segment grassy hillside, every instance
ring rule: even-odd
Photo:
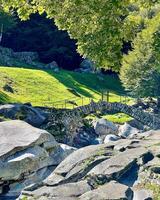
[[[109,90],[110,91],[110,101],[120,101],[120,97],[117,95],[123,95],[124,93],[123,89],[118,79],[110,76],[105,76],[101,78],[94,74],[83,74],[61,70],[59,73],[54,73],[50,70],[43,71],[43,70],[28,69],[18,68],[4,67],[0,67],[0,102],[21,102],[23,103],[30,102],[34,105],[39,106],[47,105],[48,106],[56,105],[56,107],[60,107],[64,104],[64,100],[68,99],[70,101],[74,100],[78,105],[82,104],[82,97],[84,97],[83,102],[84,104],[89,103],[89,99],[92,98],[97,102],[101,97],[101,92]],[[71,107],[71,104],[67,103],[67,107]]]

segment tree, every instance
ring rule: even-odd
[[[131,94],[137,97],[157,97],[159,100],[160,94],[160,58],[159,54],[160,50],[160,38],[159,40],[160,32],[160,15],[158,12],[149,22],[146,28],[141,31],[133,42],[133,51],[130,51],[129,54],[124,56],[120,73],[121,81],[122,79],[123,84],[127,90],[131,92]]]
[[[100,0],[53,0],[55,1],[49,0],[0,0],[1,5],[6,9],[12,8],[17,9],[19,16],[23,19],[27,19],[31,13],[35,13],[37,12],[41,13],[46,12],[48,17],[54,20],[59,29],[63,30],[67,30],[71,38],[76,39],[78,47],[78,52],[85,57],[87,57],[96,62],[99,66],[107,68],[111,68],[114,70],[119,70],[121,65],[121,60],[123,55],[121,50],[124,42],[125,41],[133,40],[137,35],[137,32],[142,31],[145,26],[145,21],[141,20],[142,17],[138,13],[159,3],[159,0]]]
[[[76,39],[78,47],[78,52],[85,57],[87,57],[94,61],[100,66],[108,68],[112,68],[115,70],[119,70],[122,56],[121,50],[123,45],[124,40],[127,40],[132,38],[137,30],[135,28],[137,25],[137,20],[133,20],[137,15],[132,15],[132,11],[134,14],[136,11],[130,9],[131,3],[135,1],[131,0],[86,0],[53,0],[55,1],[47,0],[32,0],[28,1],[22,0],[12,0],[14,1],[6,0],[1,0],[2,4],[4,8],[8,8],[12,7],[16,8],[19,15],[22,19],[26,19],[31,13],[39,12],[40,13],[46,12],[48,17],[54,20],[59,29],[63,30],[67,30],[71,38]],[[135,0],[136,4],[137,2],[141,3],[141,0]],[[141,4],[137,4],[138,10],[140,5]],[[129,17],[131,13],[132,17]],[[150,0],[144,2],[150,1]]]

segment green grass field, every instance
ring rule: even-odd
[[[110,102],[120,101],[120,95],[124,95],[124,91],[118,79],[110,76],[104,76],[103,80],[94,74],[82,74],[74,72],[66,71],[62,70],[58,73],[54,73],[48,69],[47,71],[32,69],[14,68],[8,67],[0,67],[0,89],[1,93],[0,96],[0,100],[2,103],[15,102],[19,102],[23,103],[30,102],[34,105],[39,106],[43,106],[44,104],[48,106],[52,106],[53,105],[61,107],[65,100],[74,101],[79,105],[83,104],[82,103],[82,96],[84,104],[88,104],[90,99],[94,99],[96,101],[101,100],[102,92],[110,91],[109,98]],[[13,93],[9,92],[4,89],[7,84],[13,89]],[[67,103],[67,107],[72,106]],[[104,99],[106,98],[104,95]],[[124,100],[124,98],[121,99]]]

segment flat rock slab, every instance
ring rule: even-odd
[[[47,132],[47,131],[35,128],[28,124],[22,121],[16,120],[12,120],[14,121],[1,122],[0,125],[0,159],[8,156],[15,153],[15,152],[20,151],[32,146],[36,145],[40,145],[44,143],[44,142],[51,141],[51,140],[57,142],[53,139],[55,138]]]
[[[87,192],[80,197],[79,199],[82,200],[132,200],[133,196],[133,194],[132,190],[128,187],[126,186],[113,181],[111,181],[111,182],[102,186],[101,186],[97,189]]]
[[[53,187],[49,187],[45,186],[33,191],[33,192],[24,191],[21,199],[23,199],[23,195],[29,196],[33,198],[34,199],[39,199],[43,197],[45,198],[45,197],[53,199],[62,199],[64,200],[73,198],[73,199],[78,197],[87,192],[91,190],[91,188],[87,183],[86,181],[79,181],[81,182],[74,183],[70,183]]]
[[[118,178],[122,175],[128,170],[129,170],[136,161],[137,160],[142,157],[148,153],[148,150],[145,148],[136,148],[132,149],[129,149],[114,156],[109,159],[102,162],[94,167],[88,174],[88,175],[93,176],[98,175],[102,175],[111,178]]]
[[[80,176],[82,177],[97,164],[105,159],[106,159],[113,155],[112,146],[108,145],[92,145],[94,146],[90,146],[82,148],[76,151],[71,154],[63,161],[62,161],[52,174],[44,181],[44,184],[49,185],[55,185],[65,181],[69,182],[73,182],[78,180]]]

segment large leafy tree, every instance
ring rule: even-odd
[[[155,12],[153,18],[147,21],[146,26],[141,32],[137,34],[137,36],[133,42],[133,50],[129,52],[129,54],[124,56],[123,58],[121,70],[121,79],[124,85],[127,90],[131,91],[132,94],[139,97],[147,97],[151,96],[158,97],[158,101],[159,100],[160,94],[160,14],[159,12]]]
[[[16,9],[21,19],[27,19],[31,13],[35,13],[37,12],[41,13],[46,12],[48,17],[54,20],[59,29],[63,30],[67,30],[71,38],[73,38],[77,40],[78,49],[79,53],[85,57],[87,57],[96,62],[101,67],[111,68],[115,70],[119,70],[121,65],[121,60],[123,55],[121,50],[124,42],[133,40],[137,37],[137,33],[142,32],[142,30],[146,28],[147,21],[155,17],[156,13],[156,10],[149,15],[145,17],[146,10],[151,8],[156,5],[160,4],[159,0],[90,0],[31,0],[0,0],[0,2],[4,9],[8,9],[12,8]]]
[[[108,68],[112,68],[115,70],[119,70],[122,54],[121,49],[125,40],[129,40],[133,38],[138,30],[137,25],[140,21],[134,18],[138,17],[134,14],[140,7],[141,3],[146,6],[150,6],[146,4],[146,3],[150,3],[151,0],[146,0],[144,4],[144,0],[120,0],[76,0],[35,0],[1,0],[2,4],[4,8],[8,8],[12,7],[17,9],[19,15],[22,19],[26,19],[31,13],[39,12],[40,13],[46,12],[48,17],[53,19],[58,27],[62,30],[67,30],[71,38],[77,39],[78,49],[79,53],[85,57],[91,58],[94,61],[100,66]]]

